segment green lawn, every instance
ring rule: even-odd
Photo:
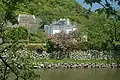
[[[82,60],[68,59],[57,60],[53,59],[40,59],[35,62],[41,62],[45,63],[43,62],[54,63],[100,63],[107,64],[107,61],[105,60],[97,60],[93,59],[89,60]],[[109,63],[114,63],[114,61],[112,60],[110,60]]]

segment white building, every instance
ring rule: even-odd
[[[49,34],[47,35],[52,35],[56,33],[61,33],[59,32],[63,31],[68,34],[69,32],[74,31],[76,30],[76,26],[72,24],[71,23],[69,19],[68,18],[66,19],[61,19],[57,21],[55,21],[51,24],[50,25],[46,25],[44,26],[44,30]]]

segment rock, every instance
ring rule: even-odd
[[[82,64],[78,64],[78,67],[81,68],[82,68]]]
[[[44,64],[40,64],[40,67],[43,68],[44,68]]]
[[[105,68],[106,67],[105,64],[102,64],[101,68]]]
[[[48,66],[49,70],[52,66],[50,63]]]
[[[37,69],[38,68],[40,67],[38,66],[33,66],[33,68]]]
[[[88,68],[88,64],[86,64],[82,67],[87,68]]]
[[[92,68],[91,63],[90,65],[89,63],[88,68]]]
[[[56,64],[55,63],[54,68],[57,68],[60,67]]]
[[[97,65],[96,63],[95,68],[100,68],[98,63]]]
[[[80,63],[82,64],[78,63],[40,63],[38,64],[33,64],[35,65],[34,68],[118,68],[118,65],[120,67],[120,63],[119,65],[116,64],[115,63],[109,64],[105,64],[91,63]]]
[[[117,64],[117,68],[120,68],[120,64]]]

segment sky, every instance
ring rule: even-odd
[[[84,7],[88,9],[91,7],[83,2],[85,1],[83,0],[75,0],[77,1]],[[102,7],[100,4],[93,4],[92,8],[90,9],[94,11],[95,10]],[[110,4],[112,5],[112,6],[116,8],[118,8],[117,4],[115,2]],[[106,2],[104,1],[106,0],[102,0],[102,3]]]

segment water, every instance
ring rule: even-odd
[[[42,80],[120,80],[120,69],[50,69],[52,70],[48,69],[50,70],[40,70],[40,73]]]

